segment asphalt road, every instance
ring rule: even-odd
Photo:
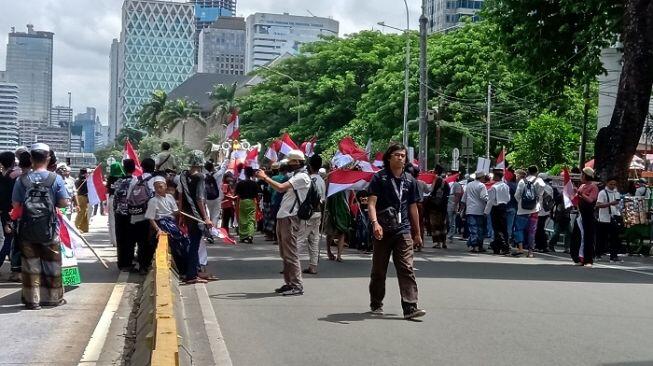
[[[305,295],[289,298],[276,295],[272,290],[282,284],[281,264],[276,247],[259,239],[252,245],[245,244],[237,246],[214,245],[209,247],[210,270],[222,280],[206,285],[234,366],[264,365],[517,365],[653,365],[653,261],[648,258],[627,258],[624,264],[616,266],[575,267],[564,254],[538,255],[534,259],[501,257],[484,254],[468,254],[461,242],[451,246],[449,250],[428,249],[416,255],[416,264],[420,304],[429,313],[420,321],[403,321],[396,278],[391,263],[388,278],[384,317],[368,315],[368,285],[371,257],[349,250],[343,263],[328,262],[325,255],[321,258],[318,276],[305,276]]]
[[[109,263],[110,269],[106,270],[95,259],[91,252],[85,249],[78,256],[82,284],[78,287],[67,289],[64,296],[68,304],[55,308],[44,308],[38,311],[26,310],[20,302],[20,284],[6,282],[9,272],[9,264],[5,263],[0,269],[0,321],[2,333],[2,352],[0,352],[0,365],[77,365],[108,300],[118,276],[118,271],[115,265],[115,250],[108,241],[106,217],[96,216],[91,223],[90,233],[86,235],[87,240],[92,243]]]

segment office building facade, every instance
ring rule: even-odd
[[[218,19],[224,17],[231,17],[236,15],[236,0],[189,0],[194,5],[195,19],[195,24],[196,28],[195,33],[195,63],[198,64],[199,60],[199,50],[200,34],[202,30],[209,27]]]
[[[247,17],[246,24],[247,33],[246,50],[246,73],[268,63],[285,53],[294,54],[298,53],[301,45],[319,40],[321,36],[337,36],[339,32],[339,23],[333,19],[318,17],[296,16],[288,14],[255,13]]]
[[[244,18],[232,17],[226,17],[220,18],[209,27],[202,30],[200,34],[198,57],[198,73],[213,73],[229,75],[245,75],[246,39],[246,26]]]
[[[426,10],[429,21],[428,26],[428,32],[430,33],[446,31],[454,28],[461,24],[460,22],[463,17],[469,17],[476,22],[479,18],[477,14],[481,10],[484,0],[427,0],[427,5]]]
[[[108,137],[109,141],[114,141],[122,126],[122,121],[119,107],[120,95],[118,88],[119,84],[119,80],[121,59],[120,54],[121,47],[118,39],[113,39],[110,51],[109,63],[110,69],[109,101],[108,104]]]
[[[67,126],[67,124],[73,120],[73,112],[72,108],[67,107],[63,106],[55,106],[51,108],[50,119],[50,126],[58,127],[62,127]]]
[[[14,150],[19,144],[18,112],[19,102],[19,88],[17,84],[4,81],[0,77],[0,151],[10,150]]]
[[[82,142],[82,152],[86,152],[91,153],[95,152],[98,140],[101,135],[101,125],[95,108],[91,107],[86,107],[86,113],[81,113],[76,115],[73,124],[74,127],[81,128]]]
[[[18,111],[19,121],[29,120],[45,122],[45,126],[49,124],[50,109],[52,104],[52,79],[53,39],[54,33],[34,30],[34,26],[28,23],[26,32],[16,32],[14,28],[9,33],[6,58],[6,75],[7,81],[18,85],[21,95]]]
[[[148,101],[153,91],[159,89],[169,92],[188,78],[194,72],[194,39],[195,29],[193,4],[167,1],[143,0],[125,0],[122,9],[122,29],[118,54],[119,59],[118,70],[118,124],[121,128],[128,125],[134,125],[137,121],[136,115],[142,105]]]

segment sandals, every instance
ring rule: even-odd
[[[200,283],[204,283],[204,284],[208,283],[208,281],[199,277],[196,277],[196,278],[189,280],[185,281],[184,284],[187,285],[195,284]]]
[[[209,282],[219,280],[219,278],[215,276],[210,273],[200,273],[199,272],[198,277],[205,280]]]

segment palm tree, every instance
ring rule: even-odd
[[[230,86],[226,86],[222,84],[214,85],[213,89],[209,95],[209,99],[213,102],[213,109],[209,118],[212,122],[212,125],[217,125],[221,127],[226,124],[227,116],[237,110],[237,106],[235,99],[237,88],[237,83],[234,83]],[[221,134],[221,130],[216,133]]]
[[[159,121],[159,115],[165,108],[167,101],[167,94],[165,91],[158,89],[153,92],[150,101],[144,104],[138,114],[138,119],[139,127],[145,130],[149,133],[153,133],[160,137],[163,129]]]
[[[158,116],[159,123],[161,124],[162,128],[167,128],[168,132],[171,132],[181,121],[182,125],[182,133],[181,140],[183,146],[185,143],[185,129],[187,121],[195,120],[204,127],[207,123],[200,117],[198,104],[189,102],[185,99],[176,99],[178,100],[168,102],[162,112]]]

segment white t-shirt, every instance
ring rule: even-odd
[[[309,177],[312,179],[310,180],[315,179],[315,183],[316,189],[320,197],[320,201],[323,205],[326,199],[326,185],[324,179],[318,174],[313,174]],[[313,216],[311,217],[312,219],[321,217],[321,212],[314,212]]]
[[[293,187],[284,193],[277,217],[279,219],[297,215],[300,204],[297,200],[297,196],[298,194],[300,202],[301,201],[305,200],[311,181],[310,176],[303,170],[295,173],[288,181],[291,185]],[[295,194],[296,190],[297,195]]]
[[[177,204],[175,200],[172,195],[168,194],[164,196],[155,195],[152,199],[149,200],[147,210],[145,214],[145,218],[151,220],[158,220],[164,217],[174,217],[173,213],[179,211]]]
[[[604,208],[599,208],[598,221],[602,223],[609,223],[612,216],[621,216],[620,210],[618,205]],[[602,204],[612,202],[621,198],[619,191],[611,191],[604,189],[598,193],[597,203]]]

